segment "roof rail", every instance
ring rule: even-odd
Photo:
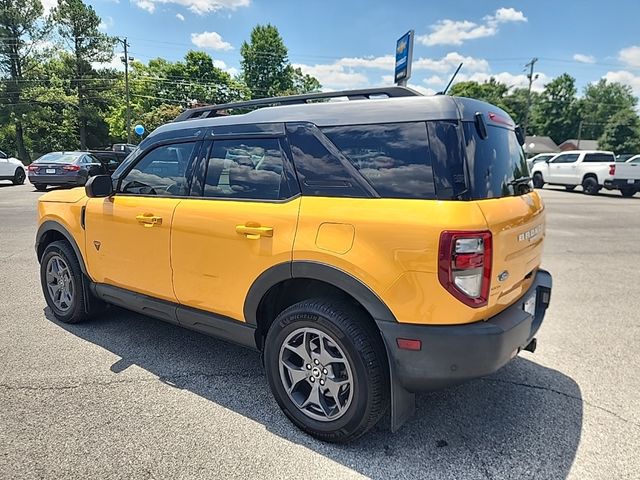
[[[186,110],[175,119],[174,122],[215,117],[227,115],[226,110],[240,108],[246,108],[270,106],[282,105],[303,104],[309,101],[335,98],[346,97],[350,100],[370,99],[372,97],[387,95],[388,98],[397,97],[422,96],[420,93],[410,88],[398,86],[392,86],[390,87],[381,87],[362,89],[315,93],[258,99],[217,105],[209,105]]]

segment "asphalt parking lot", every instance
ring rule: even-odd
[[[61,325],[49,314],[40,289],[34,242],[37,192],[30,186],[1,185],[0,193],[0,469],[2,478],[355,478],[512,479],[517,478],[640,479],[640,244],[640,195],[626,200],[614,193],[591,197],[547,188],[542,193],[548,209],[547,236],[544,266],[555,275],[552,302],[534,355],[527,352],[493,376],[444,391],[418,396],[417,415],[396,435],[381,426],[353,444],[340,446],[323,444],[296,430],[279,410],[268,389],[258,354],[189,331],[115,308],[101,318],[83,325]]]

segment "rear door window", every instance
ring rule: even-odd
[[[421,199],[436,199],[435,189],[426,124],[422,122],[415,123],[405,123],[343,126],[322,128],[322,132],[341,152],[369,183],[380,196],[386,198]]]
[[[615,162],[615,157],[613,154],[605,153],[586,153],[583,162],[596,163],[601,162],[599,163]]]
[[[556,156],[551,163],[557,164],[570,163],[574,163],[578,160],[579,156],[579,154],[562,154],[557,156]]]

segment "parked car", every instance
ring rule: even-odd
[[[26,176],[26,171],[22,162],[16,158],[10,157],[4,152],[0,151],[0,180],[9,180],[15,185],[20,185],[24,183]]]
[[[531,170],[534,164],[539,162],[543,162],[548,160],[552,158],[558,154],[556,153],[540,153],[542,154],[538,154],[531,158],[527,159],[527,163],[529,170]]]
[[[616,162],[620,162],[624,163],[628,161],[630,158],[634,157],[634,154],[619,154],[617,155],[616,156]]]
[[[581,185],[585,194],[596,195],[602,188],[619,190],[623,196],[633,196],[640,187],[640,170],[622,169],[617,168],[621,163],[616,164],[614,153],[605,151],[581,151],[577,150],[564,152],[547,161],[537,163],[532,168],[531,173],[535,188],[543,188],[544,184],[557,185],[563,185],[568,190],[574,190],[576,186]]]
[[[616,163],[610,166],[610,173],[613,177],[609,179],[605,179],[604,184],[604,188],[608,190],[619,190],[624,197],[631,197],[640,191],[640,157],[634,160],[630,159],[626,162],[622,163]]]
[[[634,155],[625,160],[624,164],[625,163],[640,164],[640,155]]]
[[[535,337],[550,301],[551,275],[540,268],[545,232],[545,210],[540,196],[532,190],[518,132],[510,116],[496,106],[465,98],[426,96],[400,86],[265,99],[192,109],[151,133],[113,174],[92,177],[84,189],[49,192],[38,200],[39,224],[36,241],[42,288],[48,306],[59,321],[73,324],[93,316],[104,301],[261,351],[268,382],[283,413],[298,427],[324,441],[345,442],[366,433],[389,411],[391,429],[395,431],[414,411],[414,392],[441,388],[495,372],[523,350],[535,351]],[[219,117],[219,110],[257,108],[249,113]],[[317,102],[334,97],[361,99],[341,102]]]
[[[53,152],[46,154],[39,158],[28,167],[28,172],[29,180],[37,190],[42,191],[46,190],[47,186],[83,186],[91,176],[109,173],[106,165],[95,156],[87,152],[77,151],[73,152]]]
[[[91,150],[87,152],[98,158],[101,162],[105,164],[109,173],[113,173],[117,168],[126,158],[130,152],[123,150]]]

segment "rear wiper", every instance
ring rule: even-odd
[[[528,184],[532,179],[531,177],[527,176],[523,176],[508,182],[508,185],[512,186],[517,185]]]

